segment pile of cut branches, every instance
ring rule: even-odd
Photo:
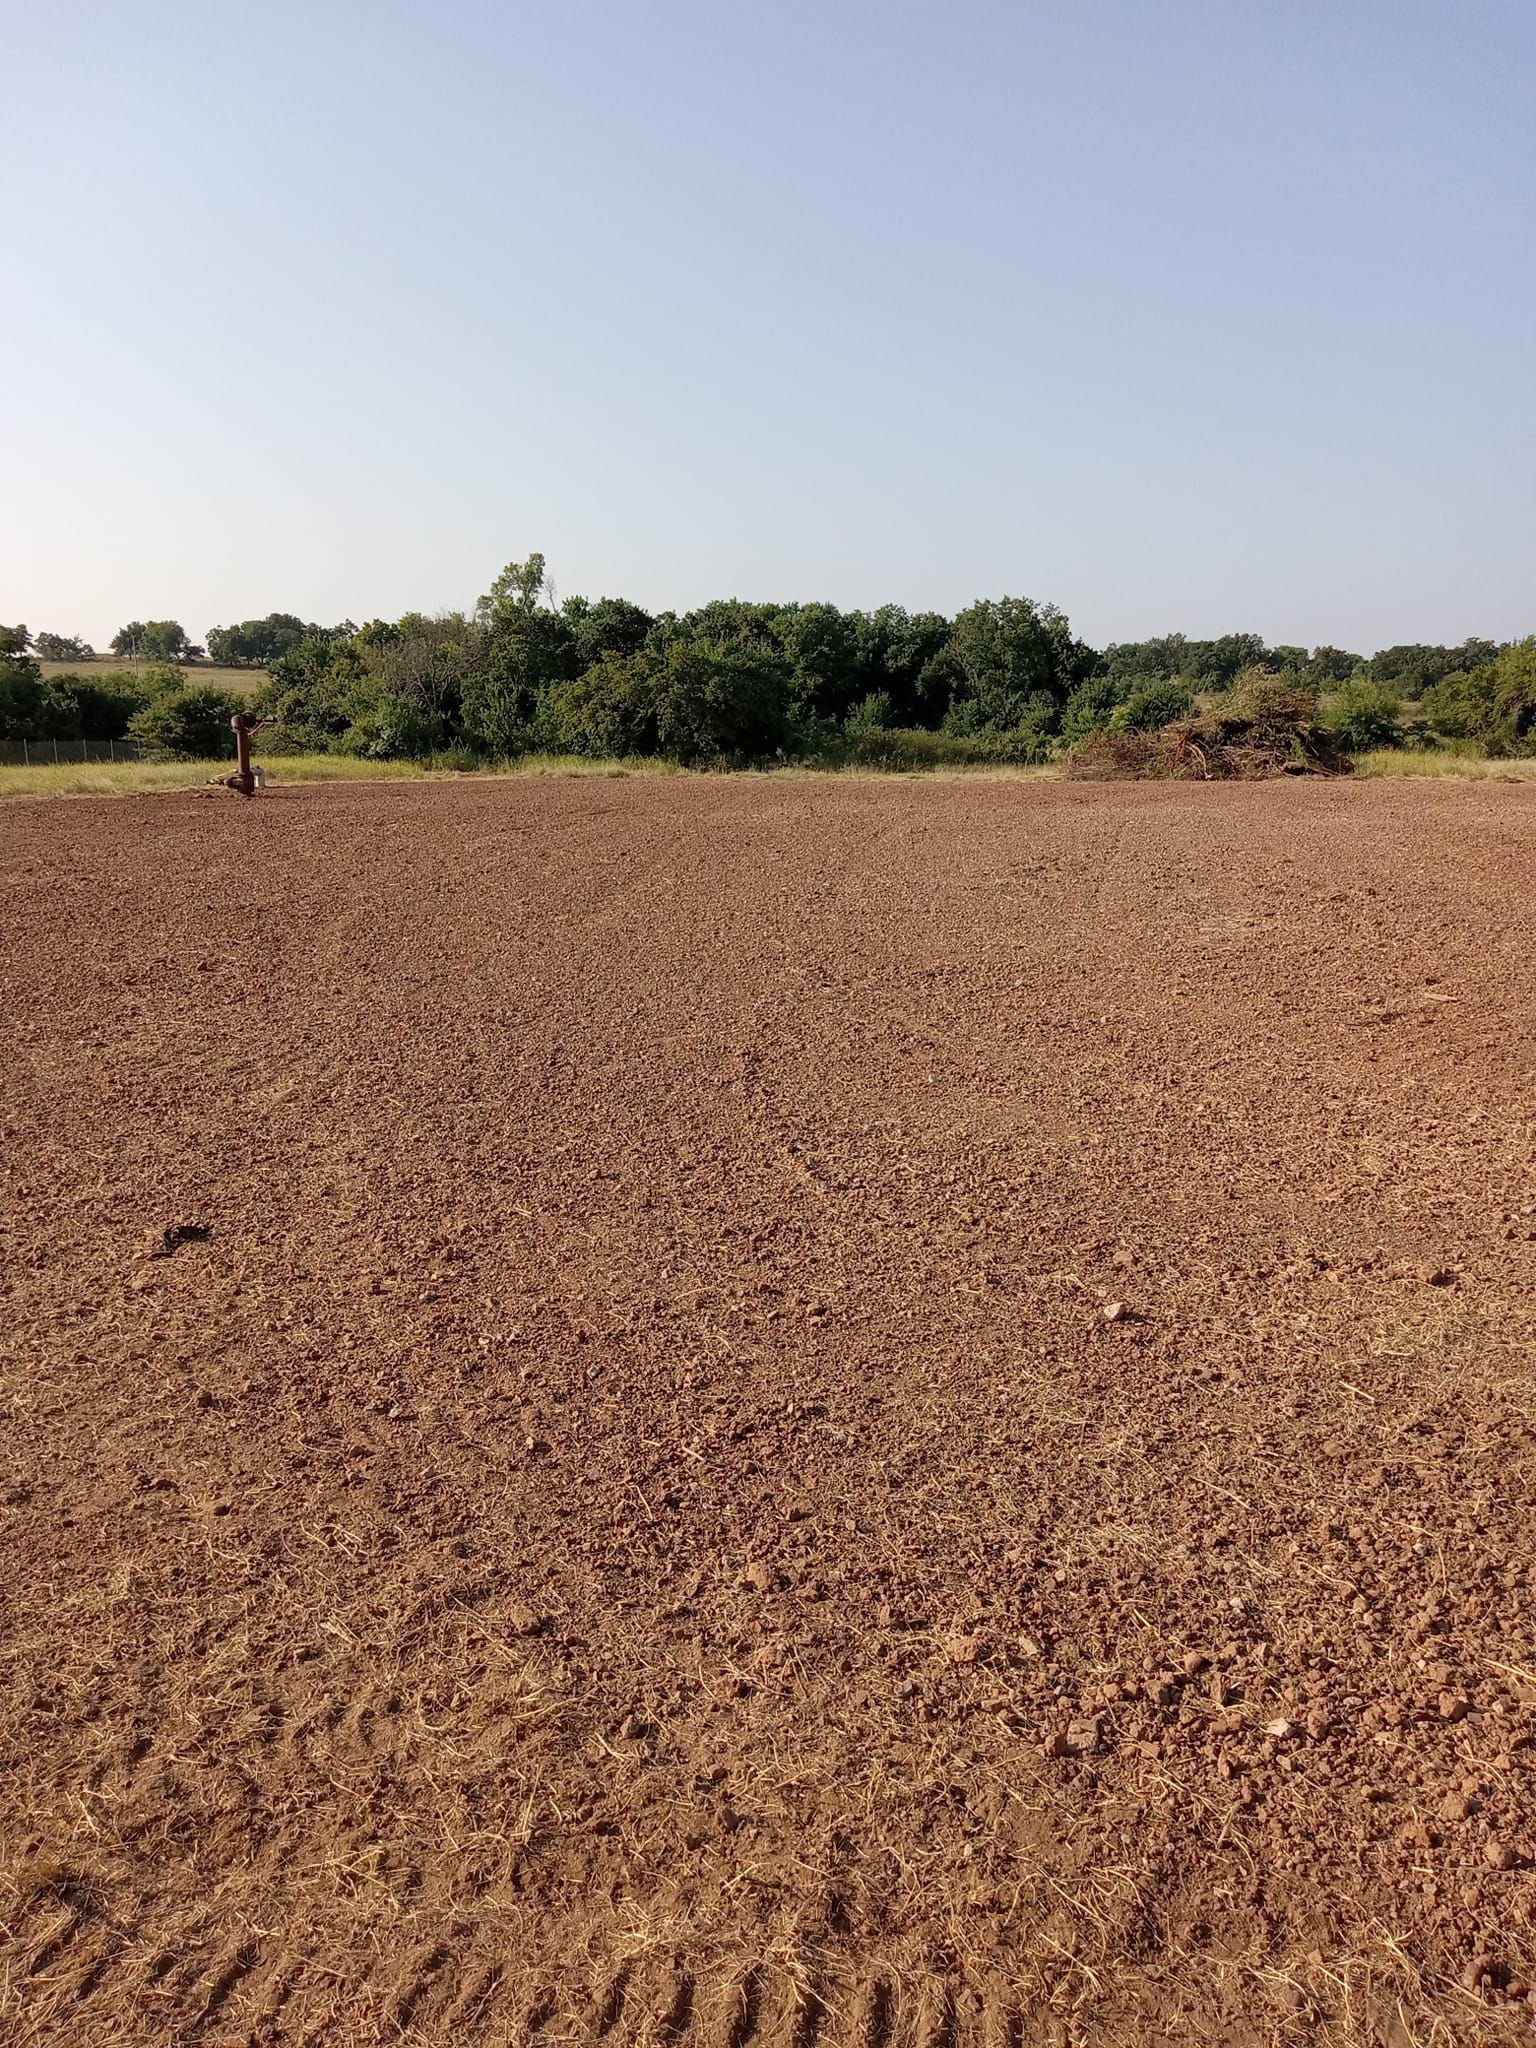
[[[1086,778],[1259,779],[1289,774],[1347,774],[1352,764],[1317,721],[1317,698],[1267,668],[1247,670],[1213,707],[1149,732],[1102,730],[1087,736],[1068,764],[1068,774]]]

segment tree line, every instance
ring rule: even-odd
[[[1201,640],[1174,634],[1093,649],[1055,606],[1020,597],[981,600],[952,616],[891,606],[848,612],[830,604],[717,600],[688,613],[653,613],[622,597],[555,599],[541,554],[508,565],[472,611],[324,627],[281,612],[208,631],[207,658],[265,672],[252,700],[198,683],[195,648],[175,621],[135,622],[114,637],[113,650],[147,660],[136,676],[42,675],[37,660],[89,662],[90,649],[66,636],[0,628],[0,738],[113,738],[131,732],[159,750],[195,756],[227,752],[229,714],[249,706],[275,722],[263,746],[390,757],[455,756],[487,761],[536,752],[663,757],[685,765],[807,759],[916,765],[942,759],[1041,762],[1102,732],[1155,732],[1248,678],[1272,676],[1316,699],[1320,718],[1344,750],[1395,744],[1404,737],[1466,743],[1499,753],[1536,751],[1536,641],[1391,646],[1368,657],[1335,647],[1270,646],[1255,633]]]

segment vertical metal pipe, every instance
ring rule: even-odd
[[[229,786],[248,798],[255,793],[255,781],[251,770],[250,747],[250,734],[261,721],[249,713],[237,713],[229,721],[236,737],[237,751],[237,773],[229,779]]]

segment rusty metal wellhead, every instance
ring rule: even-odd
[[[236,738],[237,768],[233,775],[210,779],[215,786],[228,788],[247,798],[254,796],[264,786],[265,778],[262,769],[252,765],[250,747],[251,736],[263,726],[272,722],[253,713],[236,713],[229,722]]]

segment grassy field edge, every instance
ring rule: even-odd
[[[341,755],[311,754],[271,757],[263,763],[270,786],[363,780],[446,779],[452,777],[592,777],[665,776],[689,772],[656,758],[599,759],[548,753],[470,769],[457,761],[373,760]],[[0,797],[124,796],[196,789],[232,772],[229,760],[1,765]],[[1400,778],[1536,780],[1536,759],[1497,759],[1438,750],[1390,749],[1365,754],[1356,759],[1355,774],[1366,779]],[[871,776],[893,779],[1049,779],[1062,773],[1060,764],[951,763],[901,768],[810,761],[765,771],[780,777]]]

